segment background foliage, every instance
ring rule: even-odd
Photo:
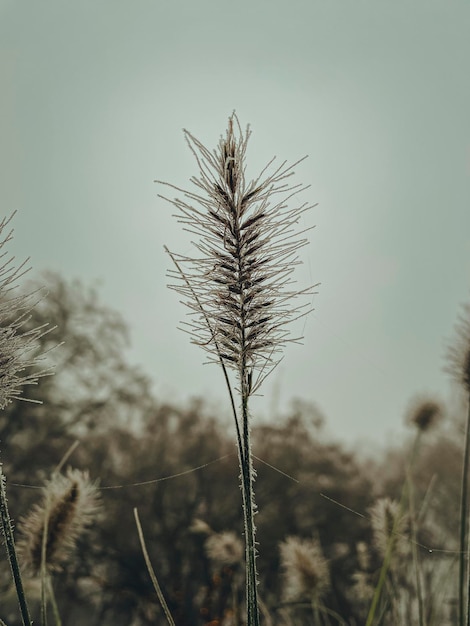
[[[242,624],[243,569],[238,562],[222,562],[208,556],[206,539],[229,530],[241,538],[242,528],[238,467],[232,425],[212,414],[200,399],[185,407],[153,397],[149,379],[125,359],[129,331],[120,316],[100,302],[97,291],[51,273],[46,276],[48,294],[32,314],[31,327],[47,322],[58,327],[42,338],[43,349],[64,342],[46,356],[58,365],[56,376],[44,378],[27,394],[43,404],[16,402],[0,414],[0,435],[5,471],[9,479],[10,510],[18,521],[39,497],[38,491],[23,485],[38,486],[47,479],[74,441],[80,441],[68,463],[85,470],[100,484],[104,507],[90,533],[81,540],[74,558],[54,579],[63,624],[122,625],[166,624],[145,567],[134,522],[133,507],[138,507],[150,555],[176,624]],[[292,536],[319,540],[330,567],[331,585],[323,603],[350,624],[363,624],[368,583],[374,581],[382,560],[373,546],[369,509],[379,496],[398,497],[404,480],[408,448],[391,448],[380,456],[361,457],[323,435],[323,418],[316,408],[297,400],[289,413],[275,423],[253,427],[254,454],[257,458],[257,482],[260,595],[265,607],[266,624],[310,623],[310,607],[288,606],[283,602],[279,544]],[[435,589],[444,576],[453,581],[458,519],[458,487],[461,456],[458,425],[449,424],[424,440],[414,471],[415,496],[422,518],[418,543],[438,550],[419,549],[424,565],[429,564],[429,589]],[[5,566],[0,569],[0,615],[11,626],[16,626],[17,608],[4,553]],[[452,597],[434,597],[442,625],[451,613]],[[26,588],[37,616],[38,584],[28,579]],[[412,596],[412,582],[397,576],[401,588]],[[362,544],[369,546],[367,564],[361,556]]]

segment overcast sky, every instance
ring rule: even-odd
[[[129,359],[143,366],[163,400],[203,395],[226,412],[222,375],[215,366],[202,366],[206,355],[175,327],[186,313],[174,293],[167,290],[165,244],[179,252],[190,252],[190,244],[173,217],[171,207],[158,198],[157,178],[185,187],[197,168],[182,138],[184,126],[211,148],[216,146],[232,110],[253,130],[247,157],[248,175],[254,175],[273,155],[292,162],[308,153],[309,158],[296,168],[296,181],[312,186],[301,199],[320,204],[305,217],[305,226],[315,225],[298,278],[301,284],[322,282],[314,299],[315,312],[306,320],[304,346],[291,346],[253,408],[258,419],[268,419],[296,397],[315,404],[326,417],[328,431],[345,440],[383,442],[402,434],[403,413],[414,393],[436,393],[447,399],[452,388],[443,370],[445,347],[451,338],[460,303],[470,300],[470,3],[462,0],[304,0],[240,0],[235,3],[222,0],[99,0],[27,2],[0,0],[0,172],[3,215],[19,210],[14,220],[15,241],[11,249],[20,261],[30,255],[35,274],[48,268],[89,284],[100,279],[102,300],[121,312],[131,327],[133,345]]]

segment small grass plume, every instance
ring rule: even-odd
[[[236,115],[232,114],[228,121],[228,127],[216,150],[212,152],[186,130],[185,137],[199,168],[199,176],[190,179],[197,191],[186,191],[172,185],[185,199],[165,199],[176,207],[178,220],[199,239],[193,243],[197,256],[188,257],[169,252],[176,269],[169,274],[175,282],[170,286],[182,295],[191,315],[186,327],[194,342],[209,353],[209,359],[221,365],[228,389],[236,428],[241,478],[245,531],[247,579],[247,626],[259,626],[257,591],[256,548],[254,516],[256,511],[253,488],[255,475],[251,450],[249,400],[280,360],[282,349],[291,338],[286,325],[308,311],[308,301],[297,304],[297,297],[313,293],[311,289],[297,290],[291,274],[300,262],[298,252],[307,242],[304,231],[298,229],[299,219],[310,206],[306,204],[293,208],[288,205],[294,196],[307,188],[300,185],[290,185],[288,181],[295,165],[288,166],[285,162],[275,168],[273,158],[257,178],[248,182],[245,173],[245,159],[250,130],[243,131]],[[234,373],[241,406],[237,410],[229,372]]]
[[[399,563],[405,557],[409,556],[410,549],[409,544],[409,521],[407,516],[403,512],[398,501],[384,497],[376,500],[376,501],[369,510],[373,535],[373,542],[375,546],[382,558],[386,556],[390,543],[393,543],[394,547],[390,557],[390,567],[393,568],[393,561],[397,559]]]
[[[435,427],[441,420],[443,416],[443,409],[441,404],[436,400],[430,398],[416,396],[410,404],[407,416],[407,423],[411,426],[415,427],[419,432],[427,432]]]
[[[18,544],[18,551],[22,561],[33,574],[40,574],[43,558],[43,545],[45,541],[45,567],[48,573],[61,570],[75,548],[78,538],[92,522],[99,509],[100,504],[98,488],[90,481],[87,473],[69,467],[65,475],[55,473],[43,488],[43,497],[41,501],[34,505],[29,515],[21,519],[19,527],[22,537]]]
[[[319,541],[302,539],[295,537],[288,537],[280,546],[281,566],[284,572],[285,583],[283,596],[285,601],[292,602],[306,600],[317,603],[330,586],[330,578],[328,562],[324,556]]]
[[[238,537],[231,531],[225,531],[218,533],[213,533],[205,540],[205,549],[207,556],[211,562],[220,566],[229,565],[234,565],[242,562],[243,556],[243,547]]]

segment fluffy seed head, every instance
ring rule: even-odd
[[[75,547],[77,539],[92,522],[99,509],[99,494],[97,488],[89,480],[87,473],[68,468],[66,475],[55,474],[46,484],[43,489],[43,497],[41,502],[35,505],[29,515],[20,521],[21,538],[18,544],[18,552],[24,564],[32,573],[36,574],[40,571],[43,539],[46,519],[47,520],[46,557],[46,567],[48,571],[60,570]]]
[[[301,291],[293,289],[292,271],[299,263],[298,250],[308,242],[298,231],[298,223],[307,206],[288,208],[288,201],[305,188],[298,185],[290,186],[286,181],[293,173],[292,166],[281,165],[267,173],[274,159],[266,166],[257,179],[247,183],[245,176],[245,157],[250,130],[243,132],[234,113],[229,120],[226,134],[221,139],[217,150],[212,153],[186,130],[185,137],[199,167],[199,175],[191,179],[197,191],[187,191],[168,185],[184,194],[184,199],[166,199],[178,209],[177,217],[187,230],[198,237],[194,244],[198,256],[188,257],[169,253],[176,267],[169,275],[175,280],[171,287],[183,295],[184,302],[190,310],[191,321],[185,326],[195,342],[209,352],[211,360],[223,363],[237,372],[247,392],[254,392],[279,360],[279,351],[290,339],[286,324],[305,313],[306,302],[300,306],[295,304],[295,297],[312,293],[311,288]]]
[[[430,430],[442,419],[443,413],[442,406],[436,401],[431,399],[415,398],[410,405],[407,416],[407,422],[422,432]]]
[[[225,531],[220,533],[215,533],[208,537],[205,542],[205,548],[207,556],[212,562],[221,565],[234,565],[240,563],[243,559],[244,549],[241,541],[232,531]]]
[[[329,587],[330,581],[328,561],[324,557],[320,544],[315,540],[303,540],[297,537],[289,537],[280,545],[281,565],[284,571],[284,577],[285,583],[283,591],[283,596],[285,601],[312,600],[318,600]]]
[[[21,398],[24,384],[36,384],[40,377],[51,373],[50,369],[22,374],[25,370],[29,370],[38,365],[38,358],[33,354],[37,346],[38,339],[47,332],[45,326],[31,329],[27,328],[30,317],[29,313],[34,305],[33,295],[13,294],[16,282],[27,270],[25,263],[15,268],[13,264],[13,257],[8,257],[7,252],[0,252],[0,409],[4,409],[13,400]],[[5,235],[4,231],[12,217],[0,221],[0,251],[12,238],[12,230]]]
[[[398,502],[387,497],[377,500],[369,510],[373,534],[373,542],[380,555],[384,557],[391,541],[393,546],[392,553],[392,557],[401,555],[401,557],[409,553],[409,545],[407,536],[408,524],[408,519],[407,515],[400,512],[400,507]]]
[[[460,315],[456,327],[456,338],[453,344],[448,347],[447,356],[448,365],[445,369],[452,375],[453,375],[458,383],[462,384],[467,393],[470,393],[470,302],[462,306],[463,311]]]

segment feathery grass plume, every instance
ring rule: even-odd
[[[97,487],[89,481],[88,473],[69,468],[65,475],[56,474],[43,486],[43,497],[41,502],[35,505],[27,517],[20,519],[20,525],[21,539],[18,543],[18,551],[23,563],[28,567],[32,574],[39,574],[41,570],[43,537],[45,526],[48,534],[45,539],[46,555],[46,572],[60,571],[63,565],[75,548],[78,537],[90,526],[100,507],[99,493]]]
[[[193,244],[199,256],[190,257],[174,254],[166,248],[176,268],[170,275],[175,281],[170,287],[182,295],[190,313],[190,320],[185,326],[193,342],[209,352],[209,360],[221,365],[228,390],[235,422],[241,478],[246,550],[247,626],[259,626],[259,618],[257,594],[256,547],[254,518],[256,511],[253,487],[255,475],[252,458],[248,401],[280,360],[280,352],[287,342],[299,340],[289,337],[287,323],[307,313],[308,302],[296,304],[296,297],[313,293],[311,288],[298,290],[293,287],[292,272],[299,263],[298,251],[307,243],[304,231],[298,232],[298,222],[305,211],[311,207],[306,204],[293,208],[288,207],[289,200],[307,187],[289,184],[287,180],[293,173],[293,167],[283,163],[268,173],[273,163],[273,158],[256,179],[248,183],[245,177],[245,159],[250,130],[243,132],[236,114],[231,114],[225,136],[221,137],[218,149],[212,152],[186,130],[184,136],[199,166],[199,176],[190,178],[197,191],[186,191],[167,183],[163,183],[183,194],[185,199],[161,197],[176,206],[178,220],[199,239]],[[240,409],[236,408],[229,371],[234,371],[240,400]]]
[[[455,377],[455,380],[462,385],[466,392],[470,394],[470,303],[467,303],[462,306],[463,311],[458,318],[458,322],[455,327],[457,336],[454,342],[448,347],[447,354],[447,364],[446,371]]]
[[[408,516],[402,512],[400,505],[398,502],[387,497],[376,499],[376,501],[369,509],[371,523],[373,534],[373,542],[380,555],[384,558],[392,543],[393,547],[392,554],[392,567],[398,563],[397,559],[410,555],[408,535],[409,523]]]
[[[329,564],[324,556],[319,542],[315,540],[305,540],[292,536],[280,544],[281,566],[284,571],[285,585],[283,589],[283,596],[285,601],[295,601],[308,600],[317,602],[330,586]]]
[[[372,626],[375,621],[376,613],[382,593],[389,571],[396,571],[404,557],[409,556],[409,516],[403,512],[407,491],[407,482],[405,482],[399,502],[386,497],[378,499],[369,509],[373,535],[373,543],[383,559],[377,583],[367,617],[366,626]],[[415,444],[413,450],[417,449]]]
[[[468,496],[469,473],[470,467],[470,302],[462,306],[464,312],[460,314],[456,327],[457,339],[449,347],[447,353],[447,371],[454,376],[457,382],[461,384],[467,395],[467,413],[461,485],[460,514],[460,545],[459,568],[459,626],[470,626],[470,571],[469,560],[470,550]]]
[[[231,530],[218,533],[214,533],[205,540],[205,549],[207,556],[212,562],[222,566],[225,565],[234,565],[242,562],[243,558],[243,545],[237,536]]]
[[[235,371],[244,390],[253,394],[278,361],[280,351],[287,342],[297,340],[289,338],[286,325],[305,311],[305,305],[294,306],[296,296],[312,293],[310,288],[299,291],[292,288],[292,271],[300,262],[296,253],[307,243],[307,238],[299,237],[296,227],[302,214],[311,207],[304,204],[296,208],[288,208],[287,201],[308,187],[287,184],[295,165],[289,166],[284,162],[270,174],[265,173],[274,160],[266,166],[257,179],[247,183],[245,179],[245,158],[250,129],[243,132],[234,113],[229,119],[226,136],[221,138],[218,149],[212,153],[186,130],[185,137],[200,169],[200,176],[190,179],[200,193],[182,190],[167,183],[163,183],[183,193],[187,200],[163,198],[178,208],[178,219],[189,231],[201,238],[194,245],[200,257],[188,257],[171,253],[179,268],[169,274],[177,280],[171,287],[181,294],[192,314],[186,328],[191,333],[193,342],[208,351],[211,360],[225,365]]]
[[[17,281],[29,270],[26,266],[27,260],[17,267],[13,265],[14,257],[9,257],[7,252],[0,252],[0,410],[4,408],[15,399],[22,399],[23,386],[37,383],[40,377],[51,373],[50,369],[22,374],[26,370],[30,370],[39,363],[39,357],[34,354],[38,339],[51,330],[45,325],[36,328],[24,330],[30,319],[29,313],[34,306],[34,294],[13,294]],[[12,239],[13,231],[3,234],[14,214],[8,218],[4,218],[0,223],[0,251]]]
[[[408,424],[415,427],[420,432],[426,432],[430,430],[440,422],[443,416],[443,410],[441,404],[435,400],[423,397],[416,397],[411,402],[408,410],[406,420]]]

